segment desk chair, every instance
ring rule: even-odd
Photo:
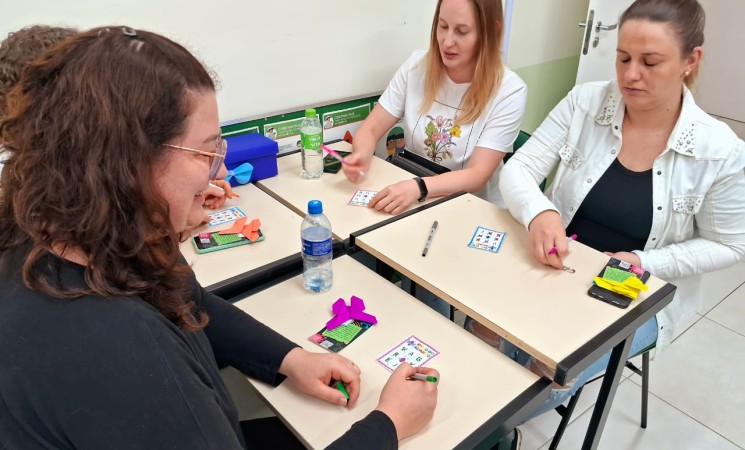
[[[630,361],[626,362],[625,366],[638,375],[642,377],[642,390],[640,427],[646,429],[647,427],[648,403],[650,362],[649,353],[657,344],[653,344],[630,357],[632,358],[641,354],[642,356],[642,368],[640,369]],[[549,447],[549,450],[556,450],[567,426],[578,401],[584,386],[581,386],[570,399],[566,406],[560,404],[555,410],[562,418]],[[585,383],[586,385],[603,377],[603,375],[599,375]]]

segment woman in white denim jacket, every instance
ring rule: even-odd
[[[653,193],[652,227],[644,249],[632,250],[639,260],[632,260],[626,255],[615,255],[644,268],[657,277],[673,282],[695,280],[676,280],[728,267],[743,259],[745,248],[745,144],[723,123],[712,118],[697,106],[690,91],[685,87],[680,115],[663,151],[652,163]],[[576,87],[550,114],[548,118],[504,168],[500,188],[513,217],[527,226],[542,213],[553,210],[560,215],[562,227],[559,235],[546,245],[559,248],[559,255],[566,255],[565,229],[572,220],[582,201],[616,158],[621,147],[625,107],[617,81],[590,83]],[[694,314],[696,303],[687,297],[687,289],[679,288],[676,300],[658,315],[659,331],[657,342],[658,349],[672,340],[676,317]],[[555,167],[556,173],[544,196],[538,185]],[[615,201],[621,209],[626,200],[620,195]],[[695,287],[699,283],[685,283]]]
[[[702,54],[704,13],[697,0],[637,0],[621,17],[616,65],[617,81],[590,83],[576,87],[555,108],[526,144],[510,160],[502,170],[500,189],[511,214],[528,228],[534,256],[544,264],[562,268],[562,258],[569,252],[565,232],[584,200],[612,165],[620,163],[628,172],[645,173],[651,180],[651,200],[643,199],[652,207],[641,212],[651,226],[643,248],[629,248],[624,251],[614,250],[613,256],[644,268],[653,274],[678,286],[676,298],[657,317],[644,326],[646,337],[645,347],[655,342],[658,350],[671,342],[679,326],[681,333],[695,318],[697,275],[729,266],[741,261],[745,252],[745,144],[724,124],[714,119],[699,108],[687,86],[695,76]],[[631,215],[631,205],[638,203],[619,192],[617,196],[605,197],[624,213]],[[537,185],[555,169],[555,176],[544,194]],[[588,378],[580,375],[574,389]],[[558,249],[557,254],[548,254],[552,246]]]

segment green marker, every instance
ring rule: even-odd
[[[412,376],[408,378],[412,379],[426,381],[431,382],[435,382],[435,384],[438,380],[438,378],[434,376],[425,375],[421,373],[417,373]]]
[[[339,390],[339,391],[343,393],[347,400],[349,400],[350,396],[345,386],[342,381],[337,381],[335,384],[335,388]]]

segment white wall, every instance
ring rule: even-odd
[[[567,93],[574,86],[577,70],[583,33],[578,23],[584,19],[587,13],[589,0],[515,0],[513,11],[507,65],[521,76],[528,86],[528,100],[525,117],[521,128],[531,134],[551,110]]]
[[[699,0],[705,10],[707,18],[705,33],[704,56],[701,74],[695,89],[696,99],[700,106],[709,113],[729,120],[729,125],[745,140],[745,57],[745,23],[745,0]]]
[[[545,63],[551,61],[579,55],[583,30],[577,25],[586,16],[589,0],[518,0],[514,3],[508,59],[508,64],[513,69]]]
[[[435,0],[277,0],[273,1],[259,0],[130,0],[126,1],[100,0],[27,0],[23,1],[3,1],[0,36],[32,24],[66,25],[85,29],[101,25],[124,24],[161,33],[184,45],[196,54],[219,75],[222,87],[218,99],[222,121],[256,117],[270,113],[380,92],[386,87],[392,75],[414,49],[427,47],[431,21],[435,5]]]

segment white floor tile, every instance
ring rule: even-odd
[[[744,336],[745,336],[745,286],[742,286],[734,292],[715,308],[705,316],[706,317]]]
[[[534,418],[527,423],[520,426],[523,431],[523,449],[527,450],[539,448],[544,444],[552,440],[561,418],[556,412],[550,412]],[[571,419],[570,423],[577,419],[580,415],[594,407],[603,379],[599,379],[585,386]],[[634,373],[629,369],[625,367],[621,379],[621,383]],[[633,360],[638,367],[642,367],[641,355]],[[639,399],[639,405],[641,405],[641,396]]]
[[[673,341],[674,342],[703,317],[697,313],[692,313],[692,314],[684,318],[678,320],[675,326],[674,332]],[[653,354],[657,354],[655,350]]]
[[[639,416],[641,388],[630,381],[625,381],[619,387],[599,445],[599,450],[657,450],[662,449],[689,450],[735,450],[739,448],[731,442],[654,396],[650,394],[648,428],[643,430],[639,425]],[[581,447],[591,415],[589,410],[569,426],[558,449],[577,449]],[[548,448],[548,442],[539,449],[544,450]]]
[[[745,282],[745,262],[741,262],[728,268],[704,274],[701,278],[701,291],[704,295],[699,306],[699,314],[704,315]]]
[[[554,410],[534,418],[520,427],[523,433],[523,441],[522,450],[535,450],[552,440],[561,418]],[[594,406],[600,388],[601,380],[597,381],[585,386],[569,423],[571,423],[578,418],[586,411]]]
[[[650,375],[650,392],[730,440],[745,447],[745,390],[742,383],[745,378],[745,337],[734,332],[706,318],[702,318],[664,352],[652,361]],[[634,375],[629,379],[638,384],[641,379]]]

